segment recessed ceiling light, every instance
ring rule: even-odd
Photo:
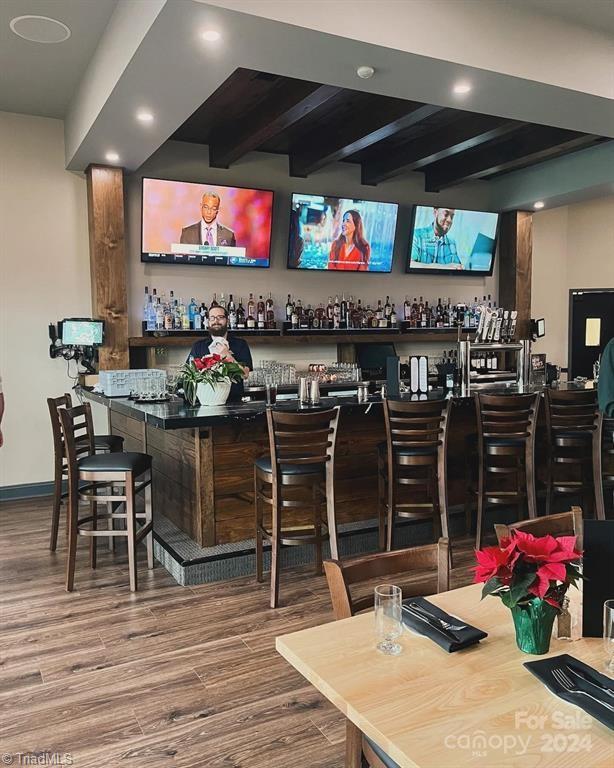
[[[472,89],[472,85],[465,81],[458,81],[453,87],[453,92],[458,95],[463,95],[469,93]]]
[[[367,65],[363,65],[358,67],[356,71],[357,75],[362,79],[370,79],[374,74],[376,70],[372,67]]]
[[[544,208],[545,204],[543,201],[536,201],[533,206],[535,210],[536,209],[540,209]]]
[[[108,162],[112,163],[116,163],[120,160],[118,153],[113,151],[110,151],[106,153],[105,157]]]
[[[136,117],[140,122],[145,123],[151,123],[154,119],[154,115],[150,110],[142,109],[137,112]]]
[[[211,30],[206,30],[201,33],[201,37],[204,41],[209,42],[214,42],[218,41],[221,37],[221,33],[219,31],[210,29]]]
[[[32,42],[53,44],[63,42],[71,36],[71,31],[67,25],[60,21],[49,17],[37,15],[24,15],[13,18],[10,22],[10,28],[15,34],[24,39]]]

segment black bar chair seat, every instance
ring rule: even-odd
[[[277,467],[282,475],[298,475],[325,474],[320,464],[306,464],[302,465],[292,464],[282,464]],[[272,467],[270,457],[262,457],[255,460],[254,465],[260,472],[272,476]]]
[[[98,472],[131,472],[136,475],[142,474],[146,471],[151,469],[152,459],[148,454],[125,452],[118,453],[96,454],[84,457],[78,461],[78,466],[80,473],[85,473],[89,471]]]
[[[396,455],[401,456],[431,455],[437,453],[437,446],[407,446],[395,448],[394,451]],[[377,447],[378,452],[385,458],[387,454],[387,442],[380,442]]]

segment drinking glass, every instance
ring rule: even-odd
[[[276,403],[277,391],[278,386],[273,376],[268,373],[265,378],[266,405],[273,405]]]
[[[605,601],[604,606],[603,638],[605,654],[605,669],[608,674],[614,676],[614,599]]]
[[[381,652],[387,655],[397,655],[401,653],[403,647],[395,641],[401,636],[403,630],[402,619],[402,592],[400,587],[392,585],[380,585],[375,588],[375,628],[378,641],[376,648]]]

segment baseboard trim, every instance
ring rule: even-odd
[[[14,500],[32,498],[52,495],[54,491],[54,481],[47,481],[45,482],[31,483],[25,484],[11,485],[0,487],[0,501],[9,500]],[[68,489],[65,480],[63,483],[63,493]]]

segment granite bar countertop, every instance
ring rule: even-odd
[[[255,401],[232,403],[221,406],[202,406],[190,407],[180,397],[166,403],[137,403],[127,398],[111,398],[87,389],[80,389],[83,397],[102,404],[115,411],[165,430],[199,427],[206,427],[238,421],[248,421],[262,418],[266,411],[265,401]],[[368,402],[358,402],[356,395],[346,395],[322,397],[319,409],[339,405],[344,413],[360,415],[374,408],[381,409],[383,398],[379,395],[370,395]],[[519,390],[515,384],[493,384],[486,386],[482,385],[479,391],[488,394],[516,394]],[[277,401],[276,408],[292,411],[308,411],[309,408],[298,408],[297,399]],[[460,389],[455,389],[451,395],[453,402],[458,405],[472,401],[473,391],[469,394],[461,393]],[[429,400],[438,399],[444,396],[442,389],[433,389],[426,396]],[[560,384],[561,389],[585,389],[585,384]],[[546,388],[541,386],[524,387],[523,393],[541,392]]]

